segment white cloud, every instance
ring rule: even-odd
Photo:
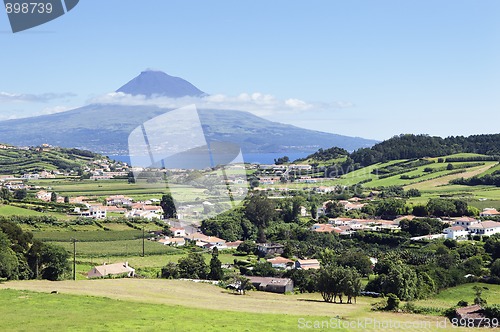
[[[75,108],[77,107],[69,106],[63,106],[59,105],[59,106],[48,107],[43,109],[40,114],[43,115],[45,115],[59,113],[64,112]]]
[[[12,93],[8,92],[0,91],[0,103],[19,102],[30,102],[43,103],[48,102],[55,99],[60,99],[77,96],[72,93],[50,93],[34,94]]]
[[[296,114],[310,112],[327,111],[354,107],[354,103],[340,101],[329,103],[311,103],[295,98],[290,98],[285,100],[281,100],[272,95],[258,92],[252,93],[242,93],[237,96],[229,96],[222,94],[217,94],[199,97],[184,97],[180,98],[158,97],[148,98],[142,95],[131,95],[120,92],[113,92],[91,99],[89,103],[112,104],[116,104],[133,106],[142,105],[152,105],[164,108],[179,108],[190,104],[194,104],[201,109],[208,108],[244,111],[250,112],[259,116],[268,116],[284,114]]]

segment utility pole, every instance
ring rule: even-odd
[[[142,257],[145,257],[145,239],[144,228],[144,224],[142,227]]]
[[[76,239],[74,238],[72,238],[73,244],[73,280],[76,280]]]

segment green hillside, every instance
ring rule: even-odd
[[[65,170],[78,170],[93,160],[106,158],[102,156],[89,151],[75,149],[55,148],[47,148],[35,147],[25,148],[7,147],[0,150],[0,174],[19,174],[42,171]]]

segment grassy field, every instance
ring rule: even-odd
[[[475,293],[473,289],[472,289],[475,284],[465,284],[444,290],[431,299],[421,300],[414,303],[420,306],[424,306],[442,308],[448,308],[456,305],[458,301],[463,300],[471,304],[473,304]],[[481,284],[477,284],[483,289],[482,297],[487,301],[488,305],[495,304],[500,304],[500,285]]]
[[[148,183],[141,180],[136,183],[131,184],[124,179],[116,179],[96,181],[92,180],[77,180],[73,181],[44,179],[44,180],[29,181],[33,184],[44,187],[50,187],[60,195],[73,197],[76,196],[87,196],[102,197],[122,194],[133,198],[137,200],[141,200],[155,198],[160,199],[161,195],[170,192],[174,193],[179,200],[194,200],[198,197],[201,198],[205,197],[204,189],[194,188],[176,184],[169,184],[167,188],[165,183],[160,182],[156,183]]]
[[[67,218],[67,215],[63,213],[47,212],[39,212],[37,211],[9,205],[0,204],[0,216],[11,216],[15,215],[26,216],[30,215],[31,216],[38,216],[47,215],[54,216],[58,218],[65,219]]]
[[[52,294],[10,290],[1,290],[0,295],[0,306],[2,310],[2,318],[0,322],[0,329],[4,331],[38,331],[42,330],[65,331],[121,331],[125,330],[144,331],[155,331],[159,330],[174,331],[218,331],[222,329],[226,331],[282,331],[295,329],[300,316],[257,313],[241,313],[226,311],[190,308],[173,305],[138,303],[134,301],[113,300],[101,297],[81,296],[61,294]],[[314,317],[319,320],[326,318],[320,317]]]
[[[0,284],[0,305],[3,314],[0,326],[3,330],[33,330],[41,326],[45,329],[57,328],[59,330],[87,330],[97,326],[102,330],[121,330],[125,327],[143,330],[152,330],[161,327],[167,330],[190,331],[292,331],[299,330],[299,318],[304,322],[329,322],[337,317],[345,324],[363,322],[367,320],[400,324],[407,322],[416,323],[416,326],[405,329],[411,331],[443,331],[450,330],[465,331],[465,329],[454,329],[448,321],[447,328],[441,329],[435,325],[447,321],[442,317],[370,311],[371,306],[377,299],[359,297],[356,305],[324,303],[319,294],[306,294],[284,295],[253,291],[248,292],[247,295],[237,295],[213,285],[176,280],[109,279],[105,280],[52,282],[44,281],[19,281]],[[381,326],[367,325],[365,329],[334,329],[349,331],[379,331],[383,330],[396,331],[402,329],[388,329]],[[326,324],[323,329],[319,328],[314,330],[330,330]],[[47,294],[56,289],[60,294]],[[71,322],[63,322],[68,317],[72,317]]]

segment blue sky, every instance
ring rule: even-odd
[[[78,6],[62,17],[36,28],[15,34],[11,33],[6,13],[0,11],[0,42],[2,53],[0,64],[0,120],[61,111],[87,104],[118,88],[147,68],[159,69],[171,75],[183,77],[204,91],[230,101],[232,106],[251,111],[269,119],[313,129],[382,140],[401,133],[424,133],[441,136],[498,133],[500,116],[500,1],[425,0],[329,1],[249,1],[81,0]],[[261,99],[270,100],[265,111],[259,110]],[[302,107],[284,107],[289,102]]]

